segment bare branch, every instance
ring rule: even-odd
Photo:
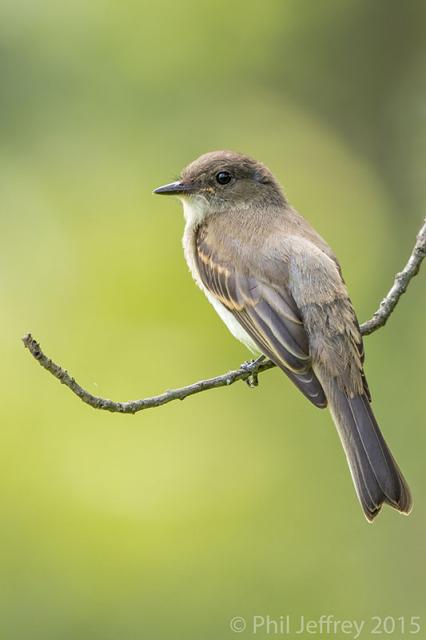
[[[379,308],[373,315],[371,319],[367,321],[362,325],[361,330],[363,335],[369,335],[379,328],[384,326],[398,303],[401,296],[406,292],[408,285],[411,280],[419,271],[422,261],[426,254],[426,218],[417,236],[416,242],[411,255],[405,267],[401,272],[396,274],[393,286],[380,304]]]
[[[142,410],[163,405],[175,400],[182,400],[192,395],[208,390],[231,385],[238,381],[244,380],[251,386],[257,386],[257,376],[261,373],[276,366],[270,360],[260,359],[243,364],[237,369],[209,379],[199,381],[187,386],[167,391],[159,395],[141,399],[124,402],[117,402],[104,398],[95,396],[82,387],[63,369],[44,354],[36,340],[29,334],[23,338],[23,343],[40,365],[66,386],[84,402],[96,409],[101,409],[113,412],[133,414]],[[395,276],[394,284],[370,320],[361,325],[361,331],[362,335],[368,335],[385,325],[411,280],[418,272],[422,261],[426,254],[426,219],[418,234],[416,242],[411,255],[404,269]]]
[[[174,400],[183,400],[187,397],[207,390],[230,385],[240,380],[248,380],[259,373],[275,366],[271,361],[267,360],[261,363],[256,361],[241,365],[239,369],[208,379],[199,381],[188,386],[166,391],[159,395],[137,400],[122,402],[117,402],[93,395],[82,387],[63,369],[46,356],[42,351],[40,346],[29,333],[23,339],[24,344],[39,363],[43,367],[87,404],[97,409],[107,410],[111,412],[128,413],[135,413],[142,410],[163,405]]]

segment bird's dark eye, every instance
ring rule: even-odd
[[[220,171],[220,172],[216,174],[216,180],[219,184],[224,185],[228,184],[231,180],[232,179],[232,175],[227,171]]]

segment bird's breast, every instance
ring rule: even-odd
[[[233,336],[245,345],[254,354],[261,354],[257,346],[249,335],[240,324],[232,313],[206,288],[200,276],[196,256],[196,237],[197,229],[196,225],[187,222],[182,241],[184,251],[184,255],[190,271],[195,282],[203,292]]]

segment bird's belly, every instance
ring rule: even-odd
[[[250,351],[256,355],[261,353],[259,349],[250,336],[241,325],[231,312],[218,300],[201,284],[201,286],[207,298],[229,330],[233,336],[245,345]]]
[[[185,257],[193,278],[196,283],[204,293],[233,336],[245,345],[250,351],[256,355],[260,355],[261,352],[253,340],[233,315],[204,285],[199,274],[195,254],[195,246],[194,239],[195,227],[190,219],[186,224],[183,240],[183,245]],[[186,209],[191,209],[188,205]]]

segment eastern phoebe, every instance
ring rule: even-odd
[[[179,180],[156,189],[154,193],[177,196],[182,201],[186,223],[183,239],[184,254],[193,277],[233,335],[253,352],[270,358],[314,405],[320,408],[329,406],[345,452],[357,494],[367,519],[371,522],[385,503],[407,515],[413,506],[409,488],[380,431],[370,405],[371,398],[363,369],[364,351],[358,322],[343,279],[339,263],[329,246],[301,215],[290,205],[273,175],[264,165],[247,156],[228,151],[206,153],[185,168]]]

